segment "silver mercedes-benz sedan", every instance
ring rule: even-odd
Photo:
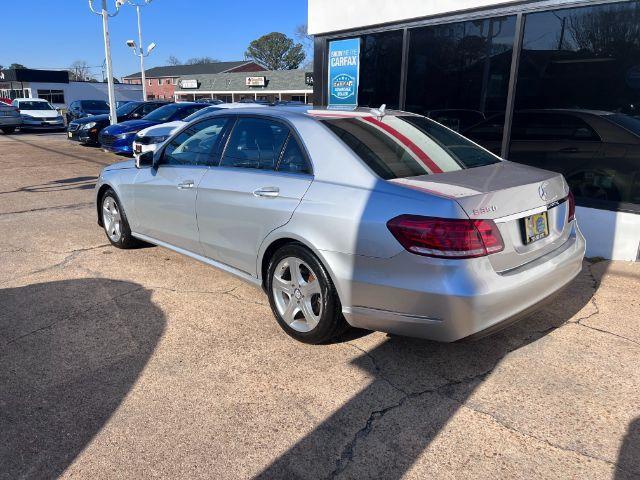
[[[103,169],[96,187],[97,218],[114,247],[131,248],[145,242],[163,246],[223,270],[265,290],[277,321],[288,334],[302,342],[321,343],[339,335],[348,325],[448,342],[494,331],[531,312],[580,273],[586,244],[575,219],[575,203],[562,175],[502,160],[451,130],[427,118],[403,112],[310,110],[275,108],[224,110],[200,118],[179,129],[154,153],[142,154],[138,159],[115,164]]]

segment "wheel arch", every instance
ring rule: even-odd
[[[115,191],[111,185],[107,183],[100,186],[96,194],[96,201],[95,203],[97,218],[98,225],[103,226],[101,211],[101,207],[102,199],[107,190],[111,189]]]
[[[101,209],[102,198],[107,190],[113,190],[120,204],[120,208],[124,210],[124,206],[122,203],[122,198],[116,187],[109,183],[105,182],[99,188],[96,194],[96,200],[95,204],[96,208],[96,212],[98,220],[98,225],[103,226],[102,220]]]
[[[266,273],[270,260],[278,249],[287,244],[298,244],[308,249],[318,260],[323,265],[332,281],[341,302],[342,302],[342,294],[340,286],[336,279],[333,269],[327,259],[320,250],[318,250],[305,239],[290,232],[274,232],[262,242],[257,261],[257,274],[263,289],[265,291]]]

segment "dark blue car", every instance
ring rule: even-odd
[[[99,138],[101,147],[105,150],[121,154],[133,154],[132,146],[136,133],[151,126],[183,119],[188,116],[197,111],[208,106],[206,103],[184,102],[179,102],[166,105],[155,110],[139,120],[130,120],[104,128],[100,133]]]

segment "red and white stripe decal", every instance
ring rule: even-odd
[[[395,129],[371,116],[359,117],[364,121],[366,121],[380,128],[392,136],[407,148],[420,159],[431,172],[432,173],[441,173],[443,172],[437,164],[421,149],[407,137]]]

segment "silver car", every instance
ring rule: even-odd
[[[6,134],[10,134],[14,132],[16,128],[21,126],[22,122],[22,118],[20,114],[18,109],[14,106],[8,105],[0,101],[0,130]]]
[[[265,290],[278,323],[290,336],[307,343],[326,342],[351,326],[449,342],[493,331],[528,313],[572,280],[580,272],[586,244],[575,219],[575,204],[562,175],[502,160],[451,130],[427,118],[404,112],[258,109],[225,110],[199,118],[176,131],[157,152],[143,154],[136,160],[111,165],[103,170],[96,187],[97,218],[114,247],[130,248],[145,242],[163,246],[216,267]]]

